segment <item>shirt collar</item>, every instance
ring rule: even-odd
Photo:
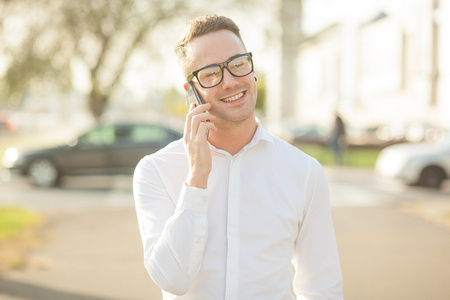
[[[264,129],[260,121],[256,117],[257,125],[257,129],[250,143],[246,146],[243,148],[250,147],[251,147],[257,144],[261,141],[267,141],[271,143],[272,144],[274,144],[274,139],[272,135],[267,131]]]
[[[258,118],[256,118],[257,124],[257,128],[255,133],[252,139],[247,145],[243,147],[243,149],[250,148],[256,145],[261,141],[266,141],[272,144],[273,146],[274,142],[274,138],[269,132],[264,129],[261,123]],[[225,152],[225,151],[215,148],[213,145],[209,144],[210,145],[210,149],[215,151],[218,152]]]

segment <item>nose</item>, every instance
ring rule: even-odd
[[[224,68],[223,70],[223,74],[222,85],[224,89],[227,89],[232,88],[238,84],[239,83],[238,78],[234,76],[229,72],[227,68]]]

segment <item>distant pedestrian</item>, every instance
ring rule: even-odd
[[[346,132],[345,125],[342,119],[339,115],[336,115],[335,122],[332,130],[330,134],[328,143],[333,153],[335,162],[339,165],[343,165],[343,149],[345,146]]]

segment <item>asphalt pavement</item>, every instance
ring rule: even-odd
[[[99,188],[95,186],[93,181],[74,181],[63,188],[52,190],[37,190],[27,187],[20,182],[0,185],[0,204],[22,203],[30,205],[47,216],[44,245],[30,253],[27,268],[12,271],[0,278],[0,300],[116,300],[161,299],[161,293],[148,276],[143,266],[141,244],[134,210],[129,178],[117,178],[103,183]],[[418,188],[406,188],[401,185],[378,181],[370,170],[359,170],[340,168],[325,168],[330,184],[333,217],[343,273],[345,300],[395,300],[450,299],[450,229],[433,219],[425,218],[413,208],[427,207],[427,203],[444,210],[450,207],[450,192],[445,189],[441,191],[431,191]],[[34,194],[34,200],[22,200]]]

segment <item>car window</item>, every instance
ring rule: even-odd
[[[167,133],[165,129],[157,126],[145,125],[139,125],[135,127],[134,127],[131,133],[131,141],[137,143],[153,143],[158,142],[165,141],[167,136]]]
[[[95,129],[87,133],[80,137],[80,140],[81,144],[88,145],[96,146],[111,145],[115,143],[116,139],[116,137],[114,127],[110,126],[106,127],[103,127]]]

